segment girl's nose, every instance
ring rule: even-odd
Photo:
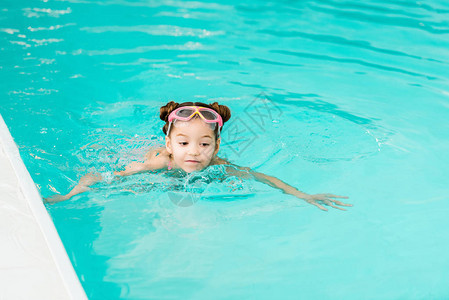
[[[189,155],[199,155],[200,151],[199,147],[196,145],[191,145],[193,146],[189,147]]]

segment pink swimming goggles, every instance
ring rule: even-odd
[[[166,135],[168,136],[170,131],[171,125],[174,120],[189,121],[196,113],[202,118],[204,122],[209,123],[218,123],[219,126],[218,131],[218,138],[220,135],[220,128],[224,125],[221,116],[214,110],[209,108],[196,106],[184,106],[179,108],[178,108],[171,112],[168,118],[169,124],[168,130]]]

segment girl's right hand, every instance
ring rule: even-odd
[[[70,197],[68,195],[64,195],[56,194],[55,195],[45,198],[44,199],[44,203],[55,203],[60,202],[66,200],[68,200]]]
[[[64,195],[56,194],[47,198],[43,199],[45,203],[55,203],[70,199],[71,198],[76,195],[84,192],[90,190],[89,186],[94,184],[102,180],[102,176],[99,174],[87,174],[80,178],[79,182],[68,194]]]

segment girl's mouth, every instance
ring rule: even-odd
[[[200,163],[198,161],[192,160],[188,160],[185,162],[196,163]]]

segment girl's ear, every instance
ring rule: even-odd
[[[165,138],[166,144],[166,148],[169,154],[172,154],[171,143],[171,141],[169,137],[167,135]]]
[[[221,137],[219,138],[218,138],[216,142],[215,149],[213,156],[214,156],[218,153],[221,141]]]

